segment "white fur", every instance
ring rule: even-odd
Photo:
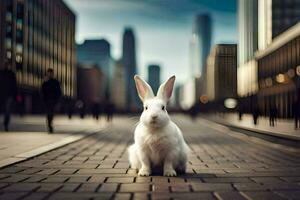
[[[165,108],[168,100],[171,96],[175,78],[174,76],[160,86],[157,96],[155,97],[150,86],[143,80],[139,77],[135,76],[136,85],[140,97],[144,105],[144,110],[140,118],[140,121],[137,126],[134,133],[134,142],[128,149],[129,157],[129,161],[132,168],[139,170],[138,174],[141,176],[150,176],[154,167],[162,167],[164,176],[176,176],[178,171],[182,172],[186,172],[186,166],[189,149],[182,135],[181,131],[175,123],[171,121]],[[157,117],[154,120],[153,117]]]

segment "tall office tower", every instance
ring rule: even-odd
[[[110,95],[110,87],[112,78],[113,68],[111,55],[110,50],[110,44],[107,40],[103,39],[88,39],[90,40],[85,40],[82,44],[78,44],[77,47],[77,63],[80,64],[90,65],[94,65],[96,64],[101,70],[103,74],[104,74],[102,79],[100,80],[103,80],[102,87],[103,92],[107,95],[108,99]]]
[[[207,60],[207,93],[209,101],[222,101],[227,98],[235,98],[237,94],[236,89],[237,91],[237,80],[236,82],[237,76],[237,44],[216,44],[213,48]]]
[[[209,54],[211,46],[212,28],[212,23],[210,15],[206,14],[199,14],[201,15],[197,15],[195,20],[193,29],[192,38],[190,42],[190,59],[192,76],[205,76],[206,70],[206,61],[207,57]]]
[[[258,30],[259,36],[258,34],[259,42],[259,50],[263,50],[269,45],[271,44],[272,40],[285,31],[297,23],[300,19],[300,0],[260,0],[258,2],[258,13],[259,25]]]
[[[55,77],[61,82],[63,94],[65,98],[72,98],[76,96],[76,72],[75,33],[75,15],[66,5],[62,0],[53,1],[51,0],[0,0],[0,67],[7,66],[16,72],[19,90],[24,99],[25,109],[27,112],[34,111],[40,111],[42,106],[39,93],[42,82],[46,74],[47,68],[54,68]]]
[[[116,60],[114,64],[115,65],[114,70],[111,88],[111,99],[114,104],[117,111],[126,111],[127,108],[126,107],[127,104],[126,99],[126,81],[125,70],[121,60]]]
[[[136,46],[134,34],[133,29],[128,27],[124,29],[123,38],[123,49],[122,62],[125,68],[126,80],[126,95],[127,95],[126,99],[129,111],[130,110],[136,110],[138,105],[138,99],[136,89],[135,87],[134,76],[136,73]]]
[[[148,82],[152,88],[154,93],[155,94],[156,94],[160,85],[160,66],[158,65],[149,65],[148,68]]]
[[[253,94],[257,92],[258,87],[257,80],[257,63],[255,60],[254,55],[258,48],[258,0],[238,0],[238,37],[239,35],[238,42],[238,79],[237,85],[238,95],[241,97],[246,97]]]

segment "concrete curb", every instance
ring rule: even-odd
[[[267,135],[272,137],[276,137],[276,138],[288,140],[300,142],[300,134],[297,136],[275,132],[266,131],[258,129],[247,127],[237,125],[233,124],[232,124],[218,120],[213,119],[209,118],[206,118],[206,119],[222,125],[226,126],[230,128],[241,129],[239,130],[244,130],[261,134]]]
[[[99,129],[88,131],[84,134],[73,133],[72,135],[68,136],[57,142],[40,147],[11,157],[0,161],[0,168],[3,168],[29,159],[45,153],[56,149],[75,142],[85,138],[88,137],[89,137],[105,129],[105,127]]]

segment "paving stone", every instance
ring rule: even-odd
[[[249,179],[250,178],[241,177],[226,177],[222,178],[203,178],[204,182],[211,183],[243,183],[254,182]]]
[[[203,192],[199,193],[188,193],[190,194],[184,193],[155,193],[151,194],[151,199],[156,200],[175,199],[173,200],[177,199],[192,200],[215,200],[214,196],[210,193],[206,193]]]
[[[96,191],[100,185],[100,183],[83,183],[76,192],[96,192]]]
[[[24,199],[21,200],[42,200],[46,198],[49,194],[50,193],[39,192],[35,192],[37,193],[32,193],[28,195],[26,195]]]
[[[40,186],[40,184],[32,183],[18,183],[14,184],[4,188],[3,190],[6,192],[28,192],[38,189]]]
[[[55,176],[51,176],[46,179],[41,182],[54,183],[61,183],[65,182],[68,178],[69,177]]]
[[[89,177],[90,176],[79,176],[75,177],[71,177],[66,181],[69,183],[83,183],[87,181]]]
[[[7,193],[0,194],[0,199],[7,200],[16,200],[21,198],[25,196],[26,196],[27,192],[5,192]]]
[[[230,185],[232,184],[224,183],[192,183],[191,186],[192,184],[192,189],[195,191],[229,191],[233,190],[232,186]]]
[[[116,193],[113,199],[116,200],[130,200],[132,195],[129,193]]]
[[[133,200],[149,200],[150,198],[150,194],[146,193],[133,193]]]
[[[134,179],[134,177],[111,177],[109,178],[108,178],[106,182],[109,183],[133,183]]]
[[[102,184],[101,185],[101,186],[98,192],[116,192],[118,188],[118,185],[120,184],[114,183],[104,183]]]
[[[0,180],[0,182],[9,183],[14,183],[21,182],[29,178],[31,176],[27,175],[13,175],[11,176]]]
[[[238,192],[234,191],[227,191],[223,192],[215,192],[214,195],[218,198],[216,199],[229,200],[248,200],[245,197]]]
[[[189,185],[187,184],[175,184],[177,185],[172,185],[171,187],[171,191],[174,192],[190,192],[191,190]]]
[[[232,185],[239,191],[257,191],[266,190],[270,188],[269,186],[268,188],[268,186],[256,183],[236,183]]]
[[[106,177],[104,176],[95,176],[97,175],[93,176],[88,180],[88,182],[95,183],[101,183],[105,181]]]
[[[121,184],[120,191],[121,192],[146,192],[150,191],[150,189],[151,185],[144,183],[132,183],[130,184]]]
[[[53,192],[63,187],[63,185],[62,184],[54,183],[43,183],[39,185],[41,186],[38,190],[38,192]]]
[[[243,192],[246,196],[252,199],[264,199],[269,200],[267,199],[277,200],[281,200],[286,199],[278,195],[268,191],[257,191],[255,192]]]
[[[81,169],[75,173],[80,174],[92,174],[90,175],[95,174],[114,174],[112,173],[119,174],[123,174],[121,173],[125,174],[127,170],[128,169]]]

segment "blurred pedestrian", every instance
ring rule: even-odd
[[[47,120],[48,132],[51,133],[54,131],[52,122],[53,122],[55,106],[57,105],[62,94],[60,85],[59,81],[54,78],[54,73],[53,69],[49,68],[47,71],[47,76],[45,81],[43,82],[42,87],[42,95],[46,110],[47,114]]]
[[[79,100],[76,102],[76,107],[79,113],[80,118],[83,119],[85,116],[85,105],[83,101]]]
[[[107,117],[107,122],[111,122],[113,120],[114,108],[115,110],[114,105],[112,102],[108,102],[105,108],[105,110]]]
[[[69,100],[68,105],[67,114],[68,112],[68,118],[71,119],[72,119],[72,116],[74,112],[74,104],[72,100]]]
[[[293,104],[293,114],[295,122],[295,129],[298,129],[300,126],[300,91],[298,88],[297,93],[297,98],[295,102]]]
[[[252,113],[254,126],[255,125],[259,124],[258,123],[258,119],[260,114],[259,108],[257,106],[253,109]]]
[[[270,105],[270,111],[269,120],[270,126],[274,127],[276,123],[277,119],[277,109],[275,104],[271,104],[273,105]]]
[[[96,118],[94,119],[99,120],[99,116],[101,113],[101,107],[99,103],[94,103],[92,108],[92,112],[93,118]]]
[[[0,71],[0,106],[3,106],[4,116],[3,123],[5,132],[9,130],[10,117],[12,109],[13,104],[16,97],[17,91],[17,85],[16,76],[14,72],[10,69],[10,64],[5,64],[4,69]]]

